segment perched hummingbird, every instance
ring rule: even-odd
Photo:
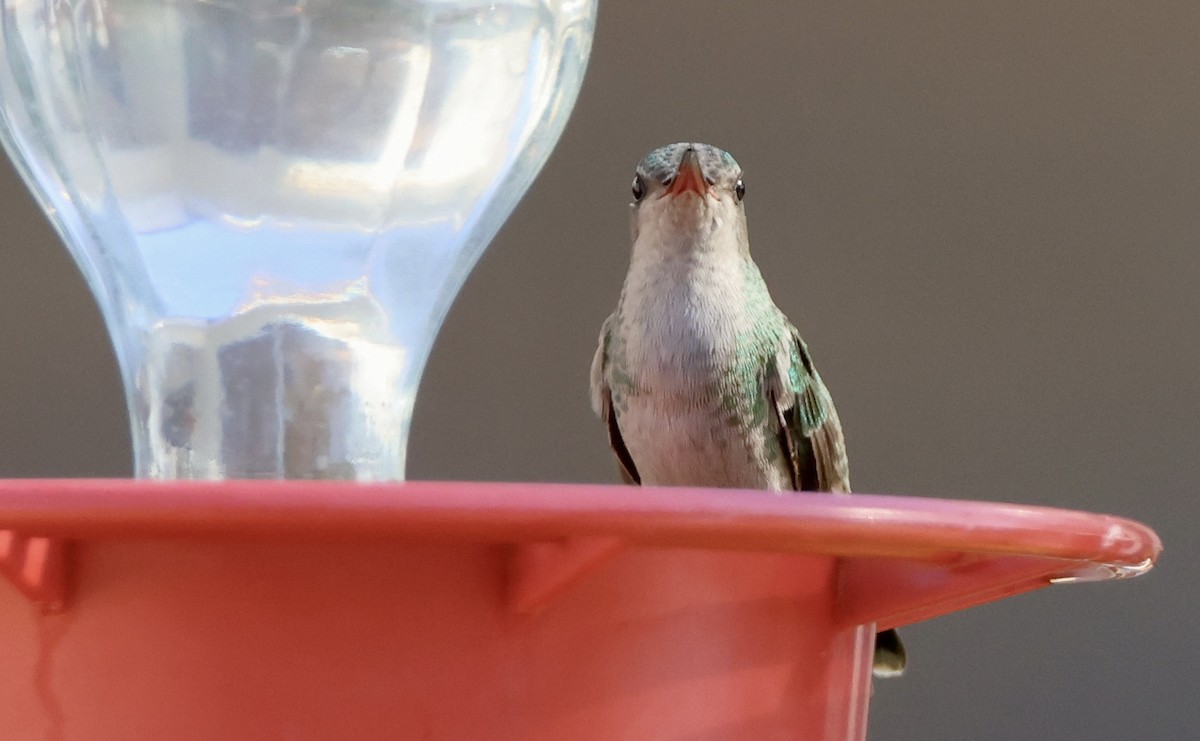
[[[741,168],[728,152],[700,143],[677,143],[654,150],[638,164],[633,183],[631,262],[615,312],[604,322],[591,371],[592,406],[604,422],[624,480],[631,484],[744,488],[783,491],[851,492],[842,428],[830,396],[799,333],[775,304],[749,251]],[[876,636],[875,675],[897,676],[905,667],[905,651],[894,629]]]

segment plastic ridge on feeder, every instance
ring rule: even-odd
[[[65,578],[65,557],[66,543],[60,539],[26,536],[10,530],[0,530],[0,573],[22,593],[44,611],[53,612],[63,609],[66,601]]]
[[[228,532],[265,537],[441,536],[449,539],[481,537],[520,544],[512,559],[510,605],[515,612],[531,613],[573,582],[614,556],[625,545],[821,553],[840,557],[839,615],[845,623],[880,622],[882,628],[914,621],[1050,584],[1136,576],[1150,569],[1162,546],[1152,531],[1133,521],[1050,508],[858,494],[846,496],[817,494],[783,497],[755,492],[546,484],[282,482],[160,482],[113,480],[17,480],[0,483],[0,527],[0,561],[5,577],[29,598],[52,610],[64,606],[63,538],[212,535]],[[25,536],[25,532],[59,535],[55,538]]]

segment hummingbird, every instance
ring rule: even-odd
[[[637,166],[632,186],[631,261],[615,310],[603,324],[590,373],[591,403],[604,424],[623,479],[627,484],[850,493],[850,481],[843,432],[833,401],[799,332],[775,304],[749,250],[742,169],[729,153],[711,145],[683,142],[654,149]],[[895,676],[903,672],[907,655],[894,629],[876,634],[874,675]]]

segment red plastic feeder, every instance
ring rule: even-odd
[[[0,724],[7,738],[106,739],[453,739],[721,741],[727,739],[862,739],[866,733],[873,632],[1063,581],[1104,579],[1143,573],[1162,548],[1154,532],[1139,523],[1106,516],[1034,507],[865,495],[782,496],[746,491],[479,483],[187,482],[67,480],[0,482],[0,555],[4,575],[21,590],[0,590],[5,659],[0,666]]]

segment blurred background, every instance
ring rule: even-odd
[[[616,482],[603,430],[587,405],[587,373],[600,324],[614,306],[628,258],[628,188],[636,160],[653,147],[679,140],[707,141],[730,150],[745,168],[752,249],[781,307],[799,325],[836,400],[846,429],[856,490],[1051,505],[1124,515],[1154,525],[1167,545],[1160,567],[1137,581],[1054,588],[909,627],[911,670],[903,680],[878,684],[872,700],[872,740],[1193,739],[1200,729],[1200,535],[1200,416],[1198,412],[1200,275],[1200,6],[1193,2],[1013,2],[993,5],[940,2],[730,3],[717,0],[661,0],[653,3],[602,3],[589,75],[567,131],[542,175],[475,270],[446,321],[419,395],[409,459],[413,479]],[[127,476],[131,470],[128,431],[116,366],[97,310],[74,266],[6,162],[0,179],[0,476]]]

